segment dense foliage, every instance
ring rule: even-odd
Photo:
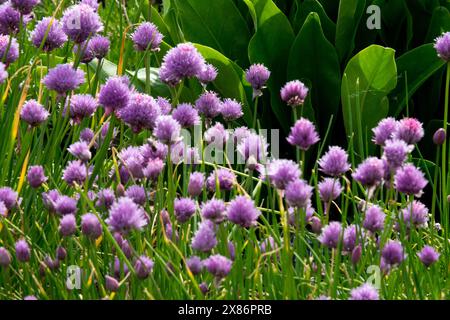
[[[10,0],[0,5],[0,167],[0,299],[434,299],[449,299],[449,227],[450,153],[447,136],[450,72],[450,3],[436,0],[213,0],[113,1]],[[370,29],[368,20],[380,17],[380,28]]]

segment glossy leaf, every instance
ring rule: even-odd
[[[246,22],[235,5],[232,0],[218,0],[214,1],[206,0],[184,0],[173,2],[175,3],[185,39],[189,41],[203,44],[219,51],[231,59],[236,61],[241,64],[246,64],[248,60],[247,54],[247,46],[250,38],[250,34]]]
[[[370,140],[370,131],[380,120],[388,115],[389,107],[389,102],[387,98],[388,93],[396,87],[397,81],[397,71],[393,49],[382,47],[378,45],[373,45],[356,54],[348,63],[344,72],[341,91],[341,96],[343,108],[344,124],[348,136],[354,135],[355,150],[360,153],[364,153],[365,146],[361,142]]]
[[[339,6],[338,17],[336,27],[336,33],[335,44],[338,54],[340,61],[346,60],[352,52],[354,48],[354,41],[356,33],[360,20],[362,16],[365,11],[365,0],[341,0]]]
[[[307,79],[311,82],[310,94],[312,98],[312,106],[315,111],[317,117],[320,121],[320,125],[325,128],[329,121],[331,115],[337,112],[339,104],[340,86],[341,78],[338,57],[335,49],[331,43],[327,40],[321,26],[321,21],[318,14],[313,12],[309,14],[294,42],[289,56],[288,75],[288,80],[298,79],[303,80]]]
[[[308,0],[301,2],[298,0],[297,2],[299,7],[296,13],[293,25],[295,30],[298,31],[301,29],[307,18],[310,13],[313,12],[317,13],[319,15],[322,26],[323,32],[330,43],[334,43],[335,36],[336,30],[336,26],[334,22],[328,17],[324,9],[320,3],[316,0]]]
[[[397,66],[400,79],[398,84],[391,96],[392,105],[390,113],[396,116],[400,114],[405,107],[407,98],[410,99],[411,97],[425,81],[443,67],[445,63],[440,59],[439,59],[433,46],[433,44],[425,44],[408,52],[397,59]],[[405,78],[405,73],[407,74],[408,92],[408,97],[406,97]]]
[[[279,93],[280,89],[286,81],[287,71],[287,58],[294,39],[294,34],[288,19],[277,7],[271,0],[255,0],[254,5],[257,18],[257,25],[258,29],[249,44],[249,57],[251,63],[262,63],[268,67],[271,71],[271,76],[268,82],[268,87],[270,91],[270,98],[272,110],[277,118],[282,128],[287,131],[291,122],[289,114],[286,111],[287,106],[282,102]]]

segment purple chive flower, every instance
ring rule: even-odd
[[[221,223],[225,218],[225,212],[226,208],[225,204],[222,200],[214,198],[204,203],[201,207],[201,213],[204,219],[207,219],[212,221],[216,223]]]
[[[0,61],[1,61],[7,66],[17,60],[19,56],[19,45],[15,38],[12,38],[10,44],[10,36],[6,35],[0,35]]]
[[[108,38],[100,35],[96,35],[89,40],[87,49],[91,54],[94,57],[98,59],[102,59],[108,54],[110,47],[110,42]]]
[[[191,256],[191,257],[187,259],[186,263],[188,268],[192,273],[194,275],[200,274],[202,272],[203,266],[201,259],[197,256]]]
[[[365,217],[363,223],[363,227],[373,233],[383,230],[385,217],[386,216],[380,207],[376,205],[372,205],[366,210]]]
[[[0,5],[0,34],[9,35],[15,34],[19,32],[20,28],[20,22],[21,24],[20,16],[21,16],[20,12],[11,6],[11,2],[6,2]],[[28,16],[24,16],[24,20],[28,21],[29,20]],[[25,23],[22,24],[25,26]]]
[[[62,246],[58,246],[56,252],[56,259],[61,261],[66,259],[67,255],[67,253],[66,249]]]
[[[216,189],[216,182],[218,182],[218,186],[220,190],[227,191],[231,190],[234,185],[236,181],[236,177],[234,173],[228,169],[224,168],[220,169],[218,169],[213,171],[209,176],[206,181],[207,188],[211,191],[214,192]]]
[[[41,124],[45,121],[46,121],[49,115],[48,111],[39,103],[36,100],[32,99],[33,100],[28,100],[23,106],[21,111],[20,114],[21,119],[33,127],[39,126]]]
[[[159,176],[164,168],[165,163],[164,162],[164,161],[158,158],[154,158],[156,159],[152,159],[148,160],[147,166],[144,168],[143,172],[145,177],[152,181],[157,181]]]
[[[431,266],[434,263],[438,260],[440,255],[433,247],[426,245],[425,245],[421,251],[417,253],[418,256],[421,262],[427,267]]]
[[[80,133],[80,140],[89,143],[92,141],[95,135],[93,131],[89,128],[84,128]]]
[[[50,190],[47,192],[42,193],[42,198],[44,206],[45,207],[50,211],[54,213],[55,209],[56,202],[60,196],[59,192],[56,190]]]
[[[145,190],[142,186],[137,185],[133,185],[129,187],[128,187],[125,193],[125,196],[133,200],[136,204],[141,205],[141,206],[145,204],[147,197]]]
[[[243,126],[243,127],[234,128],[232,136],[233,137],[234,145],[239,145],[242,141],[244,138],[248,137],[251,133],[251,132],[248,128]]]
[[[124,277],[126,275],[129,273],[129,269],[128,266],[117,257],[115,257],[114,262],[114,263],[112,266],[114,273],[115,278],[119,280],[123,273]]]
[[[25,15],[30,14],[35,6],[40,3],[40,0],[10,0],[11,6],[16,9],[23,15]]]
[[[213,65],[206,63],[204,67],[198,75],[197,73],[197,77],[200,82],[204,85],[215,80],[218,74],[218,72],[216,68]]]
[[[97,194],[97,200],[95,204],[97,208],[103,208],[110,209],[110,208],[116,200],[115,195],[112,189],[102,189],[104,190],[100,190]]]
[[[66,167],[63,172],[63,179],[67,184],[72,186],[76,184],[81,185],[83,184],[87,177],[87,169],[85,164],[78,160],[74,160],[76,161],[70,161]]]
[[[242,106],[239,102],[234,99],[227,98],[223,100],[223,101],[220,108],[220,112],[225,121],[231,121],[236,120],[241,117],[243,116]]]
[[[184,223],[188,221],[195,212],[196,210],[196,204],[192,199],[186,198],[178,198],[174,200],[174,211],[176,218],[180,223]]]
[[[340,176],[346,172],[350,169],[350,165],[348,162],[348,155],[346,151],[341,148],[337,146],[331,146],[327,152],[319,159],[318,163],[321,171],[328,175],[333,176]]]
[[[362,252],[362,246],[359,244],[352,250],[351,257],[352,264],[354,265],[358,264],[358,263],[360,260]]]
[[[385,141],[385,145],[383,149],[383,157],[387,162],[388,165],[391,170],[394,170],[400,167],[407,158],[408,154],[412,151],[414,147],[412,145],[408,145],[405,141],[393,139],[393,140],[390,139]]]
[[[45,175],[44,169],[42,166],[36,165],[37,166],[32,166],[28,169],[27,178],[27,179],[29,183],[32,188],[38,188],[44,183],[47,181],[47,177]]]
[[[295,107],[303,104],[308,94],[309,90],[305,85],[305,84],[298,80],[292,80],[294,81],[287,82],[280,92],[281,98],[282,100],[292,107]]]
[[[50,52],[58,48],[62,47],[67,40],[67,35],[63,32],[61,23],[58,20],[51,17],[45,17],[37,23],[34,29],[31,34],[31,41],[36,48],[41,48],[42,45],[42,50],[46,52]]]
[[[265,87],[266,82],[269,78],[271,73],[270,72],[263,64],[252,64],[246,71],[245,78],[246,76],[246,81],[252,86],[253,90],[253,96],[255,97],[263,95],[261,90]]]
[[[124,149],[119,153],[118,157],[124,166],[127,173],[131,174],[134,178],[139,179],[144,177],[144,158],[141,153],[138,147],[131,146]]]
[[[264,137],[254,133],[249,133],[246,137],[242,138],[240,142],[237,146],[237,150],[241,156],[242,156],[246,163],[248,168],[251,170],[255,169],[256,163],[265,163],[267,156],[267,151],[268,145]]]
[[[136,230],[140,231],[146,224],[147,226],[147,221],[144,210],[137,205],[129,198],[125,197],[121,197],[113,205],[109,211],[109,216],[106,220],[106,222],[114,232],[127,233],[132,230]]]
[[[60,95],[64,94],[69,91],[77,89],[85,80],[85,75],[84,71],[78,69],[74,69],[70,64],[59,64],[54,68],[50,69],[47,75],[43,79],[42,81],[48,89],[56,91]]]
[[[435,39],[435,43],[434,47],[437,51],[438,57],[447,62],[450,61],[450,32],[445,32],[440,36]]]
[[[358,234],[357,236],[357,231],[356,226],[352,224],[345,228],[343,236],[343,250],[347,252],[352,252],[356,245]]]
[[[6,217],[8,212],[8,210],[3,202],[4,201],[0,201],[0,216]]]
[[[15,245],[15,251],[17,260],[21,262],[27,262],[29,261],[31,256],[31,252],[28,243],[23,239],[19,240],[18,240]]]
[[[310,224],[313,232],[316,234],[320,234],[322,229],[322,225],[321,221],[318,217],[314,216],[312,216],[310,220]]]
[[[424,131],[421,122],[414,118],[404,118],[398,122],[398,125],[395,132],[394,131],[393,137],[397,139],[404,140],[408,144],[415,144],[422,139],[424,135]]]
[[[369,157],[360,164],[356,170],[352,175],[353,178],[364,186],[368,187],[372,187],[378,185],[382,180],[384,176],[384,168],[383,161],[375,157]]]
[[[159,74],[162,81],[172,86],[176,85],[184,78],[194,77],[201,73],[205,66],[205,62],[204,59],[195,47],[190,43],[181,43],[169,50],[163,59],[163,62],[160,68]]]
[[[95,98],[88,94],[76,94],[71,97],[69,106],[70,108],[69,114],[73,122],[78,124],[85,118],[91,117],[94,113],[98,107],[98,103]]]
[[[6,248],[2,247],[0,247],[0,267],[4,267],[5,268],[9,266],[11,262],[11,256],[9,252]]]
[[[160,114],[159,106],[153,98],[147,94],[135,93],[131,97],[127,105],[120,109],[119,114],[121,119],[131,127],[134,133],[138,133],[144,129],[148,129],[152,130],[154,128],[156,120]]]
[[[291,160],[281,159],[275,159],[268,162],[267,167],[267,174],[270,181],[277,189],[284,190],[289,182],[294,181],[300,178],[301,173],[299,168],[297,164]]]
[[[109,292],[114,292],[118,291],[119,287],[119,282],[113,277],[106,275],[105,278],[105,286],[106,290],[111,291]]]
[[[285,196],[287,201],[289,205],[299,208],[306,208],[309,200],[311,199],[312,193],[313,188],[307,184],[307,182],[302,179],[298,179],[288,183],[285,190]]]
[[[1,188],[0,189],[0,201],[3,202],[4,206],[9,210],[13,208],[17,205],[18,199],[18,193],[9,187],[3,187]]]
[[[219,122],[218,121],[215,125],[206,130],[204,134],[204,139],[205,141],[208,145],[213,143],[217,146],[220,147],[227,143],[228,137],[228,132],[223,125]]]
[[[421,196],[423,188],[427,185],[427,181],[424,176],[423,172],[421,171],[412,164],[407,164],[402,167],[398,169],[396,174],[394,180],[395,187],[397,191],[410,195]]]
[[[180,140],[181,128],[180,124],[174,119],[168,115],[166,116],[164,115],[157,118],[154,133],[155,137],[161,142],[168,145],[172,144]]]
[[[6,71],[6,67],[4,63],[2,62],[0,62],[0,84],[3,84],[8,77],[8,72]]]
[[[191,245],[193,249],[203,252],[209,252],[217,245],[217,241],[213,222],[209,220],[205,220],[201,222],[199,228],[193,237]]]
[[[62,217],[60,221],[59,230],[60,234],[65,237],[68,237],[76,233],[76,220],[74,215],[72,214],[67,214]]]
[[[321,200],[325,203],[329,203],[339,197],[343,190],[343,188],[340,183],[338,179],[330,178],[324,178],[318,185],[319,195]]]
[[[198,196],[202,193],[204,185],[205,179],[205,175],[201,172],[191,172],[190,177],[188,185],[188,192],[190,196],[194,197]]]
[[[86,63],[86,64],[90,62],[94,59],[94,56],[92,52],[89,48],[88,40],[85,41],[79,44],[75,44],[73,48],[73,52],[75,56],[79,57],[81,63]]]
[[[398,123],[394,118],[390,117],[381,120],[376,127],[372,129],[373,134],[373,138],[372,141],[376,144],[382,146],[384,146],[386,140],[391,139],[393,135],[397,128]]]
[[[68,150],[70,154],[71,154],[78,159],[84,162],[90,161],[91,157],[91,153],[89,150],[89,146],[87,142],[83,141],[79,141],[69,146]]]
[[[87,40],[89,36],[91,36],[103,30],[103,25],[99,16],[91,6],[84,4],[78,4],[72,6],[68,8],[64,11],[62,19],[63,30],[67,35],[70,39],[76,43],[81,43]]]
[[[102,235],[102,228],[101,224],[96,215],[91,213],[87,213],[82,216],[81,225],[81,230],[84,235],[94,240],[98,238]]]
[[[274,238],[271,236],[269,236],[269,237],[260,242],[260,249],[261,253],[265,253],[272,250],[277,249],[277,247]]]
[[[379,300],[379,295],[377,289],[370,284],[366,283],[357,288],[352,289],[350,294],[351,296],[350,300]]]
[[[238,196],[229,203],[226,213],[228,220],[242,227],[246,228],[251,227],[256,225],[258,217],[261,213],[255,206],[254,202],[246,196]]]
[[[415,227],[419,228],[427,226],[428,218],[428,213],[429,213],[428,209],[424,204],[419,201],[414,201],[402,210],[403,218],[404,223],[409,227],[412,223]]]
[[[445,143],[446,139],[446,131],[442,128],[440,128],[434,133],[433,138],[433,143],[437,145],[441,145]]]
[[[381,253],[383,262],[388,268],[399,265],[406,257],[405,258],[404,250],[400,242],[392,240],[389,240],[388,242],[383,248]]]
[[[235,247],[233,243],[234,242],[228,241],[227,245],[228,253],[229,253],[230,259],[234,261],[235,260],[236,252]]]
[[[146,279],[152,271],[154,264],[153,260],[152,260],[146,256],[142,255],[141,256],[137,258],[135,263],[134,268],[136,271],[136,276],[140,279]]]
[[[146,144],[142,145],[140,149],[145,161],[147,161],[151,159],[155,159],[160,158],[158,159],[164,160],[166,157],[168,153],[168,149],[167,145],[164,144],[151,138],[149,139],[148,139]]]
[[[156,101],[160,109],[160,114],[163,115],[169,115],[172,110],[172,106],[170,102],[166,99],[162,97],[158,97],[157,96]]]
[[[297,120],[293,127],[292,127],[289,135],[287,141],[292,145],[296,146],[302,150],[306,151],[313,145],[317,143],[320,139],[312,122],[304,118],[300,118],[302,119]]]
[[[99,2],[96,0],[81,0],[80,3],[83,4],[88,5],[93,9],[95,10],[93,11],[97,11],[99,6]]]
[[[225,257],[221,255],[213,255],[203,261],[203,264],[209,273],[210,273],[219,279],[223,278],[227,276],[231,270],[232,266],[232,261]]]
[[[163,38],[163,35],[159,31],[157,27],[153,23],[149,22],[144,22],[139,25],[136,29],[132,36],[133,43],[136,50],[141,51],[151,50],[152,51],[158,51]]]
[[[333,221],[333,222],[328,223],[330,224],[322,228],[322,233],[318,238],[318,239],[321,243],[323,245],[329,248],[337,248],[339,241],[340,236],[342,229],[341,224],[338,222]]]
[[[77,209],[77,200],[67,196],[63,195],[62,195],[57,198],[57,199],[55,203],[55,210],[58,214],[63,215],[73,215],[76,213]]]
[[[128,103],[130,99],[131,94],[129,86],[129,79],[125,76],[114,76],[107,79],[105,84],[101,86],[99,91],[98,100],[101,105],[105,107],[107,113],[114,111],[119,110],[125,107]]]
[[[183,103],[178,105],[176,109],[173,110],[172,115],[173,119],[174,119],[179,122],[181,126],[185,128],[200,124],[200,118],[198,114],[198,112],[191,104],[187,103]]]
[[[210,91],[206,91],[196,100],[195,105],[195,106],[199,113],[205,116],[206,117],[211,119],[219,115],[221,110],[221,106],[222,104],[216,92]]]

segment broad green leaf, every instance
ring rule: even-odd
[[[222,97],[233,98],[241,102],[243,106],[244,117],[243,117],[248,126],[251,124],[252,114],[247,98],[246,92],[242,80],[243,70],[232,61],[219,52],[209,47],[198,44],[195,44],[196,47],[206,60],[217,68],[218,72],[218,75],[213,84]]]
[[[287,107],[281,100],[279,92],[286,81],[287,59],[294,37],[293,31],[288,19],[277,7],[271,0],[255,0],[254,5],[257,18],[257,31],[250,41],[248,49],[251,63],[262,63],[271,70],[271,75],[268,82],[268,86],[270,93],[271,106],[274,113],[283,129],[287,131],[291,122]]]
[[[389,107],[389,102],[387,98],[388,93],[396,87],[397,81],[397,70],[395,60],[395,53],[394,49],[382,47],[378,45],[372,45],[361,51],[349,61],[344,72],[341,91],[341,96],[343,108],[343,115],[346,132],[348,136],[354,134],[355,151],[360,153],[360,157],[364,157],[364,151],[365,147],[363,141],[370,140],[371,135],[370,131],[380,120],[388,115]]]
[[[315,111],[316,116],[320,121],[320,126],[325,128],[329,121],[331,115],[336,113],[339,106],[340,86],[341,78],[338,57],[335,49],[331,43],[327,40],[321,27],[321,21],[317,13],[311,12],[308,16],[293,44],[289,55],[288,72],[288,80],[299,79],[301,80],[308,79],[311,85],[309,94],[312,98],[312,106]]]
[[[297,0],[298,7],[293,24],[295,32],[299,31],[302,27],[306,19],[311,12],[315,12],[319,15],[322,26],[323,32],[329,41],[333,43],[335,39],[336,27],[335,23],[328,17],[324,9],[320,3],[316,0],[306,0],[302,2],[299,0]]]
[[[247,46],[250,38],[250,34],[246,22],[235,5],[232,0],[218,0],[214,1],[206,0],[184,0],[175,2],[185,39],[189,41],[205,45],[215,49],[221,52],[226,56],[242,65],[246,64],[248,60],[247,53]]]
[[[336,33],[335,44],[338,54],[340,61],[346,60],[352,52],[354,48],[354,41],[357,29],[362,16],[365,11],[366,0],[340,0],[339,6],[338,17],[336,27]]]
[[[445,65],[444,60],[439,59],[433,46],[433,44],[425,44],[406,53],[397,59],[397,66],[400,79],[397,86],[390,96],[392,103],[390,113],[397,117],[402,111],[406,104],[406,99],[410,99],[412,95],[416,92],[423,83]],[[405,79],[405,72],[407,75],[408,93],[408,97],[406,97]]]
[[[163,83],[159,78],[159,68],[151,68],[151,73],[150,78],[152,93],[153,96],[159,96],[168,97],[170,96],[170,92],[166,84]],[[100,73],[100,78],[103,82],[109,77],[117,75],[117,65],[109,60],[103,59],[102,67]],[[137,77],[133,83],[139,91],[143,91],[145,86],[145,69],[140,69],[137,73]],[[95,73],[99,60],[95,59],[88,64]],[[125,70],[126,74],[131,80],[135,75],[135,71]]]
[[[450,13],[448,9],[442,6],[439,6],[434,10],[432,18],[430,23],[425,41],[428,42],[434,42],[435,38],[442,34],[442,33],[450,30]]]

